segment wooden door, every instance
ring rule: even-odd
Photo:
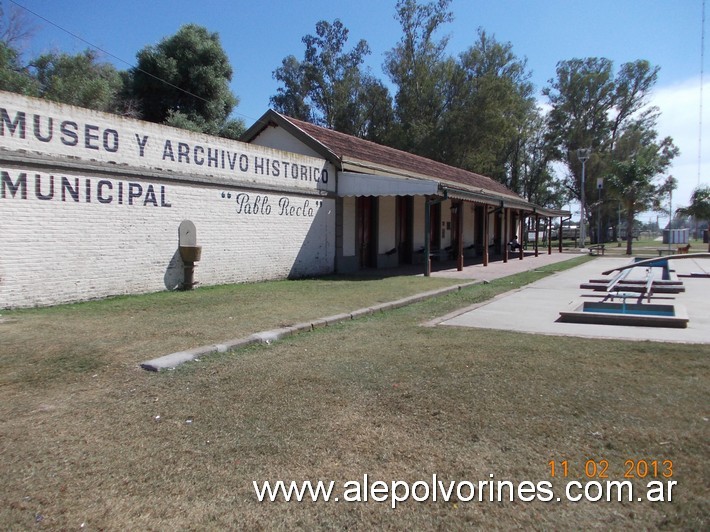
[[[374,221],[374,197],[358,197],[356,208],[357,242],[358,249],[359,265],[360,268],[369,268],[375,266],[375,256]]]
[[[398,196],[396,199],[396,248],[398,252],[400,264],[412,264],[413,244],[413,198],[409,196]]]

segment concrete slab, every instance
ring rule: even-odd
[[[602,257],[575,268],[552,275],[523,288],[441,318],[433,323],[448,326],[483,328],[544,334],[599,338],[691,343],[710,343],[710,301],[707,297],[710,279],[697,277],[680,277],[686,288],[685,292],[660,296],[652,300],[659,303],[677,303],[685,307],[689,318],[688,328],[681,329],[612,325],[565,323],[558,321],[560,311],[572,311],[586,300],[599,300],[604,296],[589,290],[581,290],[579,285],[594,278],[605,278],[600,272],[630,263],[629,258],[608,258]],[[710,260],[705,259],[672,260],[672,268],[681,276],[693,273],[710,271]]]

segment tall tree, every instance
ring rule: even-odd
[[[0,42],[0,90],[22,94],[30,96],[38,96],[39,91],[39,87],[36,80],[32,75],[28,67],[21,64],[19,53],[13,48],[4,42]]]
[[[710,186],[706,185],[702,186],[698,186],[693,192],[690,199],[690,205],[685,207],[681,207],[676,210],[676,214],[679,215],[694,218],[696,222],[702,221],[706,222],[710,222]],[[710,240],[708,246],[708,250],[710,253]]]
[[[316,120],[326,127],[335,128],[337,124],[344,130],[349,117],[354,114],[361,77],[360,67],[370,50],[365,40],[360,40],[351,51],[345,52],[344,47],[347,42],[349,31],[338,19],[332,24],[320,20],[316,25],[316,35],[307,35],[302,39],[306,46],[303,67],[308,89],[308,95],[317,113]]]
[[[316,120],[313,116],[311,106],[308,102],[309,94],[309,85],[305,77],[305,68],[303,68],[301,63],[294,55],[290,55],[282,60],[282,65],[273,72],[273,77],[284,85],[277,88],[277,94],[270,98],[270,103],[274,109],[286,115],[303,121],[316,122]]]
[[[550,145],[547,135],[546,121],[541,112],[537,109],[533,112],[529,112],[526,121],[518,133],[517,140],[511,161],[511,168],[512,178],[509,186],[529,201],[535,204],[560,209],[569,199],[568,193],[559,180],[555,176],[551,166],[553,159],[553,149]]]
[[[391,132],[394,119],[394,114],[392,100],[388,88],[380,81],[369,75],[365,75],[362,80],[363,89],[358,93],[358,109],[357,122],[351,126],[356,136],[381,144],[389,144],[391,137]]]
[[[442,118],[447,107],[447,99],[450,95],[450,82],[455,70],[455,61],[443,55],[449,38],[436,39],[435,34],[442,25],[454,19],[449,7],[451,0],[437,0],[421,5],[415,0],[399,0],[396,5],[396,16],[402,27],[402,36],[398,44],[386,54],[384,68],[390,79],[398,87],[395,97],[396,133],[395,144],[400,148],[421,155],[438,159],[436,145]]]
[[[119,72],[110,63],[100,63],[97,59],[97,54],[89,49],[82,53],[74,56],[54,53],[43,55],[31,62],[39,88],[40,96],[47,99],[100,111],[113,112],[119,108],[119,96],[123,88],[123,81]]]
[[[638,145],[636,151],[625,158],[611,161],[610,166],[610,173],[606,176],[605,181],[613,198],[621,204],[626,216],[626,238],[627,242],[626,255],[632,255],[632,249],[635,218],[637,214],[649,210],[661,210],[662,198],[674,184],[672,178],[658,184],[657,180],[658,176],[666,171],[672,159],[679,151],[666,138],[664,143],[654,144]]]
[[[509,186],[516,191],[520,191],[520,168],[516,161],[523,131],[533,125],[537,110],[534,105],[533,90],[525,60],[518,59],[513,52],[511,43],[501,43],[484,31],[479,29],[477,42],[462,54],[456,66],[456,74],[451,81],[451,93],[443,119],[440,138],[444,144],[437,149],[446,163],[485,174]]]
[[[227,56],[221,44],[218,34],[209,32],[206,28],[195,24],[189,24],[182,27],[175,35],[164,39],[156,46],[148,46],[137,54],[137,66],[132,71],[132,96],[140,102],[143,118],[149,121],[171,125],[215,135],[233,136],[235,131],[244,130],[240,120],[229,119],[238,101],[229,88],[233,72]]]
[[[391,105],[388,91],[384,85],[363,70],[364,57],[371,52],[365,40],[360,40],[350,52],[345,49],[348,39],[349,31],[339,19],[331,23],[320,20],[316,25],[316,35],[306,35],[302,40],[306,47],[303,60],[299,61],[294,55],[287,56],[273,74],[274,78],[283,84],[271,99],[272,106],[279,112],[342,132],[374,140],[383,136],[382,125],[390,121]]]
[[[26,41],[30,40],[36,31],[36,27],[29,20],[27,11],[12,5],[10,10],[6,10],[0,2],[0,41],[21,54]]]
[[[626,63],[614,75],[613,62],[605,58],[585,58],[558,62],[556,76],[542,92],[548,98],[551,109],[548,115],[549,139],[555,149],[555,158],[566,165],[568,172],[564,180],[565,185],[574,197],[581,198],[581,181],[582,165],[576,154],[579,148],[591,148],[593,155],[586,163],[585,195],[592,198],[597,179],[612,171],[611,162],[631,161],[641,144],[649,142],[671,158],[675,155],[671,138],[657,143],[656,121],[658,116],[658,109],[648,105],[649,93],[656,81],[659,69],[643,59]],[[595,216],[609,217],[604,208],[586,209],[586,223]]]
[[[28,67],[22,61],[22,50],[24,43],[34,34],[34,29],[26,18],[24,11],[17,9],[5,10],[0,3],[0,90],[18,93],[31,96],[37,96],[38,86]]]

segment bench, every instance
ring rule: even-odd
[[[605,244],[597,244],[595,245],[590,245],[588,249],[589,249],[589,254],[592,256],[598,256],[601,252],[601,256],[605,254]]]
[[[508,248],[509,252],[514,253],[519,253],[520,249],[526,250],[528,249],[528,245],[529,243],[534,246],[534,242],[530,242],[526,240],[522,244],[518,243],[516,244],[515,245],[513,241],[508,242]]]
[[[674,249],[662,248],[657,248],[658,255],[659,257],[663,255],[670,255],[675,254],[675,250]]]

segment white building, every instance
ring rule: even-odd
[[[0,308],[46,305],[124,294],[151,292],[182,287],[184,272],[178,246],[178,228],[185,219],[195,223],[197,244],[202,248],[200,261],[196,263],[195,281],[207,285],[326,274],[333,272],[335,252],[335,175],[324,159],[209,136],[0,91]]]
[[[486,266],[491,259],[507,261],[509,257],[508,243],[516,235],[522,240],[523,221],[528,215],[538,219],[569,214],[544,208],[529,203],[500,183],[490,178],[288,117],[271,110],[264,115],[242,136],[243,140],[259,145],[326,159],[336,176],[337,189],[336,268],[339,273],[353,272],[365,268],[379,268],[421,263],[429,273],[429,261],[424,258],[455,259],[460,270],[468,259],[481,259]],[[515,256],[521,259],[525,256],[522,251]]]
[[[295,120],[269,110],[244,136],[248,144],[4,92],[0,92],[0,308],[24,307],[192,287],[179,247],[200,247],[199,261],[194,263],[194,281],[202,286],[308,276],[421,263],[428,273],[429,259],[456,259],[460,268],[469,260],[508,259],[507,240],[520,231],[525,215],[552,216],[553,212],[535,207],[489,178]],[[182,222],[191,229],[179,236]]]

